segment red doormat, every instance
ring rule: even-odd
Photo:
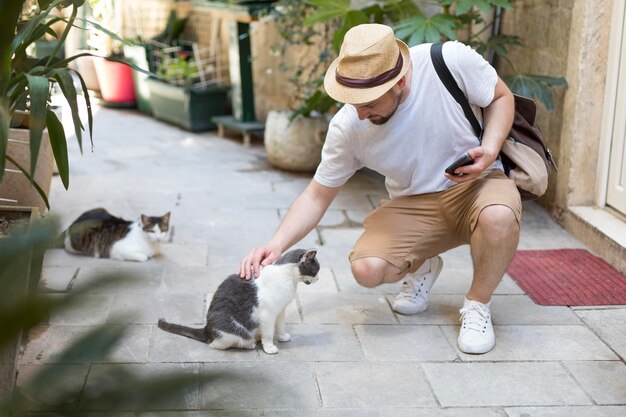
[[[508,273],[536,304],[554,306],[587,306],[610,305],[626,305],[626,277],[602,260],[583,249],[559,249],[557,250],[522,250],[518,251],[508,269]]]

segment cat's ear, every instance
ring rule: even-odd
[[[165,223],[169,223],[171,212],[167,212],[166,214],[162,216],[162,221]]]
[[[303,261],[314,259],[317,253],[317,250],[315,249],[311,249],[313,250],[308,250],[303,257]]]
[[[150,221],[150,220],[149,216],[147,216],[143,214],[141,214],[141,221],[143,225],[144,223],[144,225],[149,223]]]

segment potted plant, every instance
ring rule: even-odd
[[[119,37],[110,36],[110,32],[121,33],[121,23],[118,12],[116,13],[114,0],[89,0],[93,19],[98,25],[98,29],[90,34],[90,43],[101,57],[94,60],[95,71],[97,76],[101,95],[105,105],[113,107],[134,107],[136,103],[135,89],[132,68],[125,63],[123,47],[126,42]],[[107,32],[102,31],[103,26],[107,28]]]
[[[149,115],[153,113],[151,104],[150,89],[147,80],[149,76],[148,72],[153,73],[157,71],[155,62],[154,49],[159,47],[159,45],[172,45],[178,42],[184,31],[188,18],[178,18],[175,9],[171,9],[166,25],[162,32],[148,40],[137,39],[132,41],[131,44],[124,45],[123,50],[125,58],[144,71],[133,70],[133,77],[136,101],[138,110]]]
[[[49,146],[65,189],[69,186],[69,167],[66,134],[58,117],[51,105],[55,85],[59,86],[60,93],[67,101],[71,114],[73,129],[81,150],[84,126],[79,114],[79,94],[74,83],[74,75],[81,85],[90,133],[92,125],[92,116],[89,95],[82,77],[67,66],[81,54],[61,59],[55,56],[56,52],[41,58],[33,58],[27,54],[27,49],[45,33],[51,33],[50,26],[64,19],[67,23],[59,39],[58,49],[66,38],[76,19],[79,7],[83,5],[84,0],[40,0],[33,11],[29,7],[33,2],[12,1],[0,3],[0,185],[6,177],[5,170],[10,167],[15,171],[19,171],[28,181],[39,195],[46,207],[50,207],[44,189],[51,179],[42,178],[43,185],[34,180],[41,154],[46,152],[45,148]],[[20,153],[26,156],[26,160],[18,160],[10,144],[17,133],[28,140],[28,150]],[[68,18],[52,16],[51,12],[58,7],[71,9]],[[27,126],[28,130],[12,129],[12,125]],[[15,120],[18,115],[25,116],[26,124]]]
[[[156,118],[169,122],[191,131],[203,131],[215,129],[216,125],[211,121],[211,117],[229,114],[228,93],[229,87],[224,83],[223,70],[219,65],[217,61],[219,53],[212,48],[201,49],[193,42],[189,51],[180,46],[169,46],[165,45],[155,50],[157,75],[147,80],[150,92],[150,97],[153,113]]]
[[[264,145],[270,162],[274,166],[283,170],[307,172],[315,170],[321,159],[321,150],[325,139],[330,114],[336,110],[336,103],[320,90],[323,74],[326,68],[330,64],[332,56],[324,45],[329,43],[336,26],[332,21],[315,26],[303,24],[305,20],[314,10],[308,3],[295,0],[281,0],[274,4],[272,12],[281,39],[279,43],[273,46],[270,51],[279,72],[288,75],[288,81],[291,86],[289,109],[269,111],[265,122]],[[308,59],[298,59],[293,56],[294,52],[302,56],[302,49],[310,51]]]

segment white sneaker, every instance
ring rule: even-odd
[[[486,304],[465,298],[463,307],[460,311],[462,324],[457,342],[459,348],[462,352],[470,354],[483,354],[492,350],[495,346],[495,336],[491,320],[490,303]]]
[[[401,314],[409,315],[423,312],[427,309],[430,290],[441,271],[443,266],[443,259],[439,256],[425,260],[416,272],[407,274],[404,279],[401,292],[396,297],[392,306],[393,310]]]

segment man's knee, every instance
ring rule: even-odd
[[[491,235],[494,237],[507,236],[516,237],[519,233],[519,224],[514,213],[511,208],[503,205],[492,205],[484,208],[481,212],[478,221],[478,227],[480,227],[482,231]]]
[[[352,261],[351,266],[352,272],[358,284],[364,287],[371,288],[375,287],[383,283],[385,266],[386,262],[382,260],[378,260],[373,258],[362,258]]]

